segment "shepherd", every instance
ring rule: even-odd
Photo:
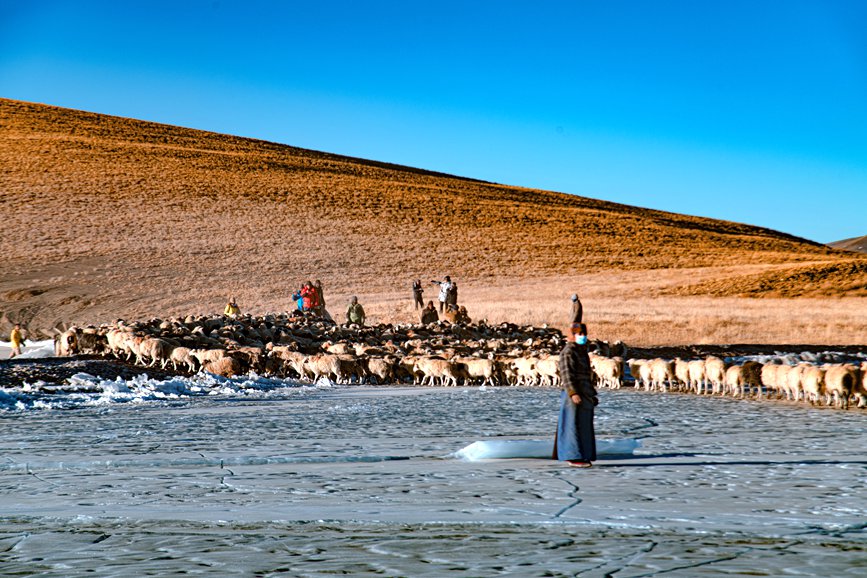
[[[584,323],[574,323],[571,327],[571,336],[561,351],[559,361],[559,371],[562,385],[564,389],[561,395],[561,404],[553,455],[554,459],[565,461],[572,467],[589,468],[596,459],[596,445],[594,427],[594,409],[598,402],[597,392],[591,381],[591,369],[587,345],[587,329]]]

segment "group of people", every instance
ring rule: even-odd
[[[298,311],[309,312],[319,316],[323,316],[325,311],[325,301],[323,288],[320,280],[316,280],[315,283],[308,281],[301,286],[301,288],[293,293],[292,298],[296,303]]]
[[[447,308],[451,307],[457,310],[458,294],[458,287],[456,282],[452,282],[450,276],[446,275],[443,281],[431,280],[430,284],[439,285],[438,299],[439,303],[439,312],[443,313]],[[412,284],[413,303],[416,309],[425,308],[423,296],[424,290],[420,279],[416,279]],[[429,301],[429,305],[434,302]]]

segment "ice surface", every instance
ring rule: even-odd
[[[335,574],[403,576],[582,575],[642,576],[769,575],[862,576],[867,555],[867,524],[863,488],[867,486],[867,411],[837,411],[774,403],[623,390],[601,391],[595,427],[600,439],[640,439],[642,445],[629,456],[601,456],[590,470],[571,469],[553,460],[523,459],[468,461],[446,457],[474,441],[547,440],[554,436],[560,392],[552,389],[492,388],[309,387],[262,378],[105,381],[81,374],[63,386],[82,391],[48,393],[48,385],[4,391],[23,405],[0,413],[0,567],[4,573],[43,576],[177,574],[330,576]]]
[[[41,359],[55,356],[54,347],[54,343],[51,339],[40,341],[26,341],[22,348],[22,354],[14,359]],[[8,359],[11,353],[11,342],[0,341],[0,359]]]
[[[553,438],[545,440],[507,440],[477,441],[457,451],[454,457],[471,461],[487,459],[510,459],[523,458],[550,459],[553,452]],[[609,440],[597,439],[597,454],[602,457],[619,456],[631,456],[640,445],[640,440],[630,438]]]

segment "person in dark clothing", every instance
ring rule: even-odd
[[[559,362],[559,372],[564,390],[561,395],[561,404],[553,458],[568,462],[570,466],[588,468],[596,458],[596,447],[594,427],[594,409],[598,402],[597,392],[592,383],[590,362],[587,347],[587,327],[582,323],[576,323],[571,326],[572,337],[561,350]]]
[[[423,309],[421,314],[420,321],[422,324],[426,325],[430,323],[436,323],[439,319],[436,309],[432,300],[428,303],[427,307]]]
[[[571,297],[572,303],[570,322],[571,324],[582,323],[583,321],[583,307],[581,302],[577,294],[573,294]]]
[[[413,282],[412,287],[414,306],[415,309],[424,308],[423,295],[423,290],[422,285],[420,279],[418,279]]]
[[[457,309],[458,291],[458,287],[456,282],[453,282],[449,291],[447,295],[446,302],[446,308],[453,305],[453,308]]]

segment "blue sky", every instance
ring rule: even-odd
[[[474,1],[404,2],[182,1],[65,2],[0,0],[0,96],[264,139],[312,149],[408,165],[507,184],[554,190],[641,206],[750,223],[825,242],[867,234],[867,1],[724,1],[613,0],[546,2]]]

